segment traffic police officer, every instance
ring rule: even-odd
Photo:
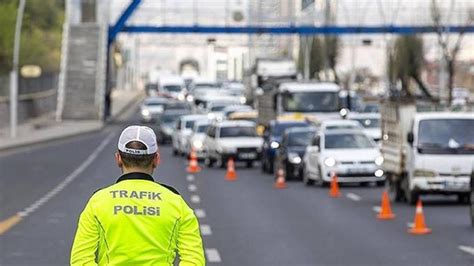
[[[118,151],[115,155],[115,159],[123,174],[114,185],[96,191],[88,202],[80,216],[76,234],[72,248],[70,261],[72,265],[173,265],[177,250],[180,260],[180,265],[205,265],[202,241],[199,230],[198,222],[192,210],[174,188],[155,182],[151,175],[159,163],[160,159],[155,134],[151,128],[140,126],[130,126],[123,131],[118,141]]]

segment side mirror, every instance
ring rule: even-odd
[[[414,140],[414,136],[413,132],[409,132],[407,135],[407,141],[412,147]]]

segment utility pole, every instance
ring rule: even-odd
[[[17,110],[18,102],[18,77],[19,59],[20,45],[22,22],[26,0],[20,0],[16,18],[15,33],[14,42],[13,59],[12,70],[10,73],[10,137],[15,138],[17,135],[18,113],[18,108]]]

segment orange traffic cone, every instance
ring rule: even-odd
[[[233,181],[237,180],[237,175],[235,169],[234,162],[233,158],[229,158],[228,160],[227,167],[227,174],[226,172],[225,180],[229,181]]]
[[[431,233],[431,229],[426,227],[423,211],[422,207],[422,203],[421,200],[418,200],[416,208],[416,212],[414,222],[414,226],[408,230],[409,233],[417,235],[421,235]]]
[[[280,168],[277,173],[277,178],[274,184],[274,188],[279,189],[283,189],[287,187],[285,179],[284,170]]]
[[[380,212],[377,216],[377,218],[383,220],[387,220],[395,218],[395,214],[393,213],[392,212],[389,199],[388,192],[385,190],[382,195],[381,207],[381,211]]]
[[[333,172],[334,173],[331,173],[332,178],[330,186],[329,196],[335,198],[337,198],[341,196],[341,194],[339,190],[339,187],[337,179],[337,175]]]
[[[201,168],[199,167],[197,157],[195,152],[194,149],[191,151],[189,165],[187,168],[187,172],[190,173],[197,173],[201,171]]]

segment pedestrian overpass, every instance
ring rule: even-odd
[[[278,35],[299,35],[303,36],[318,35],[350,35],[367,34],[390,35],[427,34],[440,32],[444,34],[453,33],[474,33],[474,25],[471,23],[467,25],[458,21],[452,24],[434,25],[423,19],[411,24],[403,23],[397,23],[384,14],[379,0],[380,15],[385,19],[364,23],[361,19],[354,21],[340,19],[337,15],[331,15],[333,11],[327,7],[320,12],[314,12],[313,19],[300,19],[296,16],[275,16],[269,19],[262,19],[252,14],[256,11],[265,12],[264,5],[271,1],[257,1],[256,7],[251,7],[256,3],[248,2],[248,9],[243,8],[239,10],[246,19],[222,23],[200,23],[195,19],[190,22],[179,23],[179,19],[163,20],[158,23],[153,18],[166,17],[166,12],[148,14],[149,22],[140,18],[140,13],[145,13],[148,8],[145,4],[155,3],[158,1],[130,0],[114,22],[109,25],[110,10],[106,11],[108,15],[105,20],[99,16],[105,8],[104,2],[97,0],[94,19],[85,19],[82,12],[82,20],[75,24],[67,22],[63,39],[63,46],[61,69],[61,76],[58,97],[58,118],[83,119],[104,119],[108,116],[110,107],[110,93],[113,86],[111,77],[115,74],[113,65],[110,59],[113,49],[113,45],[119,34],[213,34]],[[199,0],[193,0],[193,12],[196,13]],[[462,14],[466,17],[474,16],[474,12],[466,10],[473,13]],[[288,2],[290,6],[293,1],[289,0],[280,2]],[[366,7],[362,6],[360,12],[364,12]],[[291,13],[291,8],[287,8],[287,14]],[[350,16],[350,12],[346,12],[346,16]],[[227,8],[229,0],[225,4]],[[71,9],[67,14],[71,15]]]

